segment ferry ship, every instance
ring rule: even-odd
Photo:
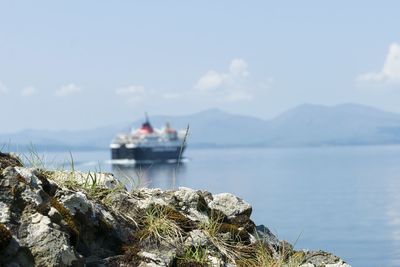
[[[158,129],[153,128],[146,113],[145,116],[145,122],[137,129],[132,129],[130,133],[120,133],[113,139],[110,145],[111,151],[111,158],[116,163],[144,163],[167,162],[176,162],[182,159],[183,153],[186,147],[187,130],[178,131],[172,128],[168,122],[166,124],[164,128]]]

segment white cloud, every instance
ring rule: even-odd
[[[389,48],[389,50],[382,70],[378,72],[373,72],[365,73],[357,77],[356,81],[359,83],[364,84],[400,84],[400,44],[392,43]]]
[[[226,79],[226,74],[221,74],[217,72],[213,71],[208,71],[207,73],[200,78],[195,87],[198,89],[205,91],[212,89],[218,88],[224,84]]]
[[[246,62],[242,59],[233,59],[230,65],[230,73],[234,75],[237,75],[248,76],[249,72],[247,70],[248,66]]]
[[[32,86],[28,86],[30,87],[27,87],[21,90],[21,96],[25,97],[29,97],[35,94],[36,92],[36,88]]]
[[[145,86],[137,85],[130,85],[130,86],[119,88],[115,90],[116,95],[119,96],[127,98],[128,101],[131,102],[137,101],[142,99],[145,95],[146,91],[144,87]]]
[[[55,95],[59,97],[63,97],[74,94],[79,93],[82,91],[82,88],[79,86],[73,83],[67,85],[65,85],[55,91]]]
[[[248,69],[248,65],[245,60],[238,58],[231,60],[229,68],[229,72],[224,73],[220,73],[212,70],[209,71],[201,77],[196,84],[195,88],[203,91],[207,91],[223,87],[231,86],[237,84],[241,78],[247,77],[249,74]]]
[[[6,94],[9,90],[0,80],[0,94]]]
[[[202,76],[195,85],[195,89],[205,94],[214,94],[215,98],[216,96],[217,93],[220,100],[231,101],[238,101],[249,100],[253,99],[252,93],[248,90],[248,86],[245,86],[246,80],[249,76],[248,65],[245,59],[237,58],[232,60],[229,66],[229,70],[226,72],[218,72],[211,70]]]

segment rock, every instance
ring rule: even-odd
[[[305,263],[300,267],[352,267],[343,261],[343,260],[336,256],[332,254],[322,251],[313,251],[311,252],[306,252]]]
[[[185,241],[185,246],[209,246],[210,244],[210,242],[208,238],[204,233],[202,230],[197,229],[190,231],[187,238]]]
[[[228,218],[232,218],[239,215],[245,215],[249,217],[250,217],[252,211],[252,207],[246,202],[240,198],[233,195],[229,193],[222,193],[213,196],[213,200],[209,203],[208,204],[209,208],[212,209],[218,210],[224,213]]]
[[[36,213],[32,214],[28,209],[23,216],[22,223],[20,231],[21,235],[20,244],[29,248],[35,259],[35,263],[39,266],[70,266],[79,259],[79,256],[69,242],[69,236],[64,232],[54,228],[49,217]]]
[[[174,195],[175,201],[174,206],[178,207],[182,211],[193,221],[205,222],[209,219],[207,214],[209,210],[206,202],[204,198],[200,192],[192,189],[183,187],[179,187],[179,189],[173,192],[173,197]]]
[[[210,255],[208,255],[209,266],[211,267],[215,267],[226,266],[224,261],[220,258]]]
[[[10,208],[6,203],[0,202],[0,223],[5,223],[9,221],[11,213],[10,212]]]
[[[168,248],[161,248],[154,250],[141,251],[137,254],[142,258],[142,263],[139,264],[139,266],[146,267],[166,267],[171,266],[173,260],[176,255],[176,253],[175,249],[166,247]]]
[[[21,195],[22,199],[26,202],[29,203],[33,203],[37,206],[41,205],[43,203],[43,199],[41,198],[40,193],[39,195],[40,190],[34,191],[28,189],[24,191],[23,191]]]
[[[177,200],[177,205],[181,207],[183,211],[190,208],[197,209],[197,204],[199,200],[200,197],[196,191],[192,189],[184,187],[179,187],[179,189],[178,190],[174,192],[174,195]]]
[[[72,215],[75,215],[77,211],[78,212],[85,214],[91,209],[91,205],[88,199],[84,193],[80,192],[65,191],[62,193],[56,194],[56,196],[63,205],[65,207],[70,211]]]
[[[51,207],[49,213],[48,211],[48,215],[52,222],[56,224],[59,224],[63,218],[62,217],[62,216],[58,210],[53,207]]]
[[[14,167],[14,170],[25,180],[27,184],[34,188],[38,188],[39,179],[38,178],[34,173],[35,169],[33,168]]]
[[[278,247],[280,243],[279,239],[266,227],[263,225],[259,225],[255,227],[256,232],[253,235],[254,238],[258,240],[261,240],[268,244],[270,244],[275,247]]]

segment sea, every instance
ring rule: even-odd
[[[256,224],[263,224],[280,238],[295,244],[296,249],[322,250],[331,252],[341,257],[354,267],[389,267],[400,266],[400,146],[358,146],[295,148],[219,148],[207,149],[193,148],[189,146],[180,164],[134,166],[113,165],[108,150],[94,151],[71,151],[75,169],[86,171],[99,171],[112,172],[130,188],[145,187],[168,189],[183,187],[206,190],[215,193],[229,192],[242,198],[253,206],[252,218]],[[67,170],[71,166],[70,153],[46,152],[39,152],[44,161],[55,166],[62,163]]]

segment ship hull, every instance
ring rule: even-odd
[[[111,158],[114,160],[133,160],[136,162],[158,162],[177,161],[180,159],[185,147],[178,146],[158,147],[136,147],[130,148],[123,145],[119,146],[121,147],[111,149]]]

